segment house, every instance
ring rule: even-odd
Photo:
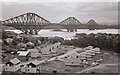
[[[87,46],[89,47],[85,47],[84,50],[89,50],[93,49],[93,46]]]
[[[4,69],[5,71],[9,71],[14,72],[18,70],[19,68],[20,70],[20,66],[19,63],[20,65],[20,60],[16,58],[12,59],[6,63],[5,62]]]
[[[60,42],[56,43],[51,46],[51,52],[49,53],[56,53],[56,49],[60,48],[61,44]]]
[[[95,50],[93,48],[91,51],[91,55],[94,56],[95,56]]]
[[[42,63],[37,60],[35,60],[31,62],[26,65],[26,73],[40,73],[40,64]]]
[[[39,54],[38,51],[39,53],[38,49],[28,49],[28,50],[30,53],[31,57],[36,57],[34,58],[38,57]]]
[[[68,66],[78,66],[82,64],[82,62],[79,58],[71,59],[73,58],[69,58],[65,60],[65,65]]]
[[[91,60],[92,55],[91,54],[91,50],[87,50],[86,52],[86,56],[87,60]]]
[[[30,52],[28,51],[19,51],[17,52],[18,54],[18,59],[22,61],[28,61],[28,60],[30,56]]]
[[[81,57],[79,53],[75,52],[66,56],[67,58],[65,60],[65,65],[69,65],[74,66],[81,65],[82,64],[82,60],[80,59]]]
[[[25,44],[28,45],[34,46],[34,43],[30,42],[29,42]]]
[[[100,52],[100,48],[96,47],[97,48],[94,48],[96,54],[99,54]]]
[[[50,54],[51,50],[52,52],[52,47],[51,49],[52,45],[49,45],[45,47],[41,50],[41,52],[43,55]]]
[[[80,58],[81,60],[85,60],[86,58],[86,52],[81,52],[80,54]]]
[[[61,43],[59,42],[52,45],[54,46],[51,47],[55,48],[59,48],[61,45]]]
[[[73,53],[68,55],[68,58],[74,59],[79,58],[79,54],[76,52]]]
[[[10,43],[14,40],[11,38],[7,38],[6,41],[8,43]]]
[[[20,48],[26,48],[28,46],[22,42],[18,44],[17,47]]]

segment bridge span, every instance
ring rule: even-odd
[[[68,18],[64,20],[59,23],[52,23],[44,18],[35,13],[27,13],[20,15],[3,21],[2,20],[2,25],[4,26],[8,26],[13,27],[20,30],[25,34],[38,34],[38,32],[42,29],[67,29],[68,32],[78,31],[76,30],[79,29],[84,25],[82,23],[74,17],[68,17]]]

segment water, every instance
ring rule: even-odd
[[[69,39],[74,38],[75,34],[78,33],[84,33],[88,34],[93,33],[95,34],[100,33],[105,33],[110,34],[108,33],[114,34],[118,34],[118,29],[102,29],[96,30],[82,29],[78,29],[77,32],[67,32],[67,30],[65,29],[60,29],[63,31],[51,31],[54,29],[44,29],[40,31],[39,34],[40,35],[32,35],[36,37],[38,36],[47,37],[52,37],[57,36],[61,37],[65,39]],[[13,31],[17,33],[21,33],[21,31],[19,30],[5,30],[8,31]]]

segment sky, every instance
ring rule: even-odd
[[[117,24],[118,22],[118,0],[87,0],[3,0],[2,3],[2,10],[0,7],[0,11],[2,11],[2,16],[0,19],[4,20],[20,15],[28,12],[32,12],[37,14],[53,23],[58,23],[65,19],[69,17],[75,17],[82,23],[87,23],[90,19],[94,19],[97,23],[102,24]],[[1,3],[0,6],[1,7]]]

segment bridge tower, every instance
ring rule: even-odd
[[[68,32],[77,32],[77,27],[78,25],[82,25],[82,23],[74,17],[68,17],[68,18],[60,22],[59,25],[63,25],[65,28],[66,26],[66,28]]]
[[[99,25],[95,22],[96,21],[92,19],[90,20],[85,24],[88,26],[89,30],[93,30],[97,28],[98,26]]]
[[[52,25],[50,24],[52,23],[42,17],[34,13],[26,13],[21,15],[20,15],[6,20],[2,22],[2,25],[9,26],[13,27],[20,30],[25,34],[33,34],[31,35],[35,34],[39,34],[37,33],[43,28],[48,25]]]

